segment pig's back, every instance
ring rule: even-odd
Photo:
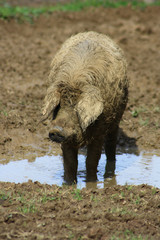
[[[126,62],[124,57],[123,52],[111,39],[105,35],[92,32],[88,32],[84,33],[80,33],[70,38],[64,43],[59,51],[58,51],[51,64],[52,68],[50,76],[50,82],[57,81],[69,83],[76,84],[76,87],[81,85],[89,84],[97,86],[102,89],[103,93],[104,93],[116,83],[121,85],[121,87],[127,83],[123,81],[126,77]]]

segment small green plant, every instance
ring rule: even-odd
[[[130,195],[130,199],[133,200],[133,193],[131,191]]]
[[[8,195],[6,193],[0,192],[0,200],[2,200],[3,201],[8,199]]]
[[[124,192],[121,192],[121,197],[124,198],[125,196]]]
[[[22,207],[19,207],[18,210],[23,213],[27,214],[28,213],[35,213],[36,211],[35,204],[33,203],[29,203],[31,204],[27,204]]]
[[[8,112],[7,114],[6,110],[2,109],[4,110],[0,110],[0,113],[7,117],[8,116]]]
[[[66,224],[66,228],[68,229],[72,229],[72,226],[70,224]]]
[[[153,111],[156,113],[160,113],[160,107],[158,106],[156,106]]]
[[[72,191],[73,197],[73,198],[78,200],[82,200],[81,190],[79,189],[74,189],[73,193]]]
[[[141,118],[140,118],[139,122],[141,126],[147,126],[149,124],[149,120],[148,119],[144,120]]]
[[[160,124],[158,120],[155,124],[156,129],[160,128]]]
[[[119,196],[117,192],[116,194],[113,194],[111,195],[111,199],[115,199],[119,198]]]
[[[131,113],[132,117],[136,118],[137,117],[141,114],[140,113],[148,112],[146,111],[148,110],[145,106],[141,106],[131,111]]]
[[[82,236],[80,236],[76,239],[78,240],[82,240],[83,239]]]
[[[157,189],[156,188],[152,188],[152,195],[155,195],[157,193]]]
[[[133,187],[132,185],[127,185],[126,183],[126,189],[130,191],[134,188]]]
[[[73,239],[74,237],[74,235],[72,231],[72,226],[70,224],[66,224],[66,228],[69,230],[68,239]]]
[[[90,200],[96,203],[100,202],[99,201],[96,196],[93,195],[95,194],[91,194]]]
[[[5,115],[3,116],[8,116],[8,113],[4,110],[1,112]]]
[[[135,201],[135,205],[136,203],[137,205],[140,204],[141,198],[140,199],[139,195]]]
[[[136,236],[133,232],[127,229],[124,233],[125,239],[130,240],[144,240],[144,238],[140,235]],[[145,239],[147,240],[146,237]]]
[[[48,196],[44,194],[41,199],[40,202],[45,203],[48,201],[52,201],[56,199],[56,197],[52,196]]]
[[[131,113],[133,118],[134,116],[135,118],[138,117],[139,114],[137,110],[133,110]]]
[[[71,232],[69,232],[68,240],[69,239],[74,239],[74,234]]]
[[[140,204],[141,200],[141,197],[139,196],[134,196],[132,192],[130,194],[130,198],[133,203],[137,205]],[[142,193],[141,192],[141,194],[142,194]]]
[[[111,213],[115,213],[122,214],[120,215],[130,214],[130,211],[126,208],[116,207],[114,207],[108,211]]]
[[[20,203],[24,203],[25,201],[24,195],[20,192],[18,192],[18,195],[20,196],[15,196],[16,200],[20,202]]]
[[[123,239],[128,240],[147,240],[149,239],[145,237],[145,239],[141,234],[137,236],[138,235],[136,235],[131,231],[127,229],[128,230],[126,230],[122,233],[123,232],[119,233],[118,233],[111,237],[110,240],[125,240]],[[118,235],[120,235],[123,237],[118,237]]]

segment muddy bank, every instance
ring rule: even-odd
[[[56,239],[104,239],[151,239],[158,240],[160,237],[160,193],[159,189],[153,188],[146,185],[134,186],[125,186],[107,187],[98,190],[86,189],[78,190],[73,187],[60,188],[56,186],[42,185],[37,182],[27,182],[29,183],[18,184],[0,183],[0,239]]]

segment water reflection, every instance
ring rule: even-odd
[[[128,152],[124,153],[118,152],[117,157],[115,176],[111,178],[107,178],[105,181],[103,176],[105,171],[106,158],[104,153],[102,153],[98,168],[98,174],[97,172],[98,181],[93,183],[86,183],[85,180],[86,175],[85,166],[85,149],[79,153],[79,161],[78,172],[77,176],[78,182],[77,186],[80,188],[86,187],[87,188],[102,188],[105,186],[112,186],[117,184],[121,185],[128,184],[132,184],[136,185],[144,183],[155,186],[160,188],[160,154],[157,152],[141,152],[140,155]],[[61,156],[50,156],[36,157],[34,161],[30,161],[31,154],[28,161],[27,158],[23,160],[5,162],[4,159],[0,160],[0,181],[20,183],[28,181],[30,179],[34,181],[39,181],[40,183],[55,184],[61,186],[63,182],[63,160]]]
[[[137,161],[134,162],[129,168],[125,169],[122,171],[118,172],[116,177],[117,179],[118,184],[123,185],[126,183],[128,184],[132,184],[137,185],[141,183],[152,185],[160,188],[160,154],[158,153],[150,153],[145,152],[141,153]]]

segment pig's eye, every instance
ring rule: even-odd
[[[56,117],[60,108],[60,104],[59,103],[53,111],[53,115],[52,119],[54,120]]]

